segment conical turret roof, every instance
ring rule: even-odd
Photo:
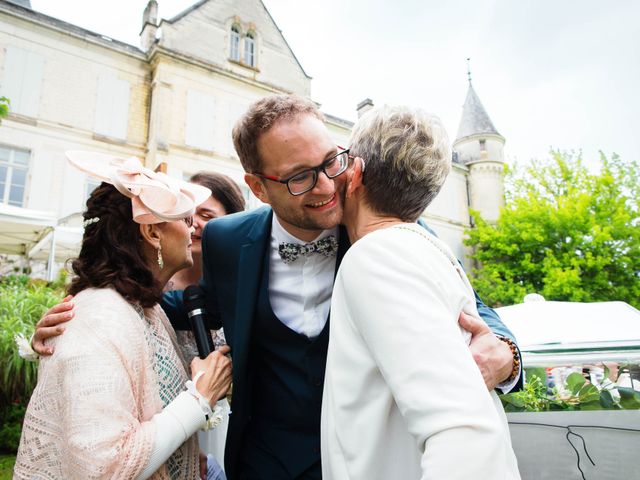
[[[469,136],[481,134],[489,134],[500,135],[494,126],[489,116],[485,110],[470,81],[469,86],[463,108],[463,112],[456,137],[456,141]]]

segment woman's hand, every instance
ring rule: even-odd
[[[199,378],[196,384],[197,389],[207,400],[212,407],[219,399],[225,397],[231,384],[232,376],[231,377],[232,367],[231,360],[225,355],[230,352],[229,346],[223,346],[213,352],[204,360],[197,357],[191,362],[192,379],[200,371],[204,371],[204,375]]]

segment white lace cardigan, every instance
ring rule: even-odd
[[[48,478],[59,479],[137,478],[149,463],[154,446],[155,424],[150,420],[181,392],[187,379],[186,367],[177,352],[175,334],[159,305],[139,312],[113,289],[86,289],[75,296],[75,318],[66,324],[64,334],[52,340],[56,353],[40,361],[38,381],[27,410],[14,473],[16,479]],[[194,434],[184,442],[150,478],[158,479],[177,478],[198,478],[198,443]]]

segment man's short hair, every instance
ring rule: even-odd
[[[378,213],[391,215],[399,218],[406,222],[415,222],[440,190],[451,168],[451,150],[446,132],[441,122],[438,118],[423,111],[406,107],[394,107],[384,106],[373,109],[365,114],[356,124],[353,129],[350,142],[351,154],[364,159],[366,167],[363,176],[365,187],[365,200]]]
[[[289,120],[301,114],[312,115],[324,122],[323,115],[311,100],[293,94],[271,95],[260,100],[251,105],[246,113],[235,124],[232,135],[235,149],[246,173],[260,173],[262,167],[257,145],[260,135],[266,132],[280,120]]]

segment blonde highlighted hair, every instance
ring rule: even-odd
[[[368,112],[357,122],[352,131],[350,142],[351,155],[364,158],[366,167],[363,177],[366,201],[376,212],[397,217],[406,222],[415,222],[439,192],[451,168],[451,149],[447,134],[439,118],[417,108],[383,106],[375,108]]]

